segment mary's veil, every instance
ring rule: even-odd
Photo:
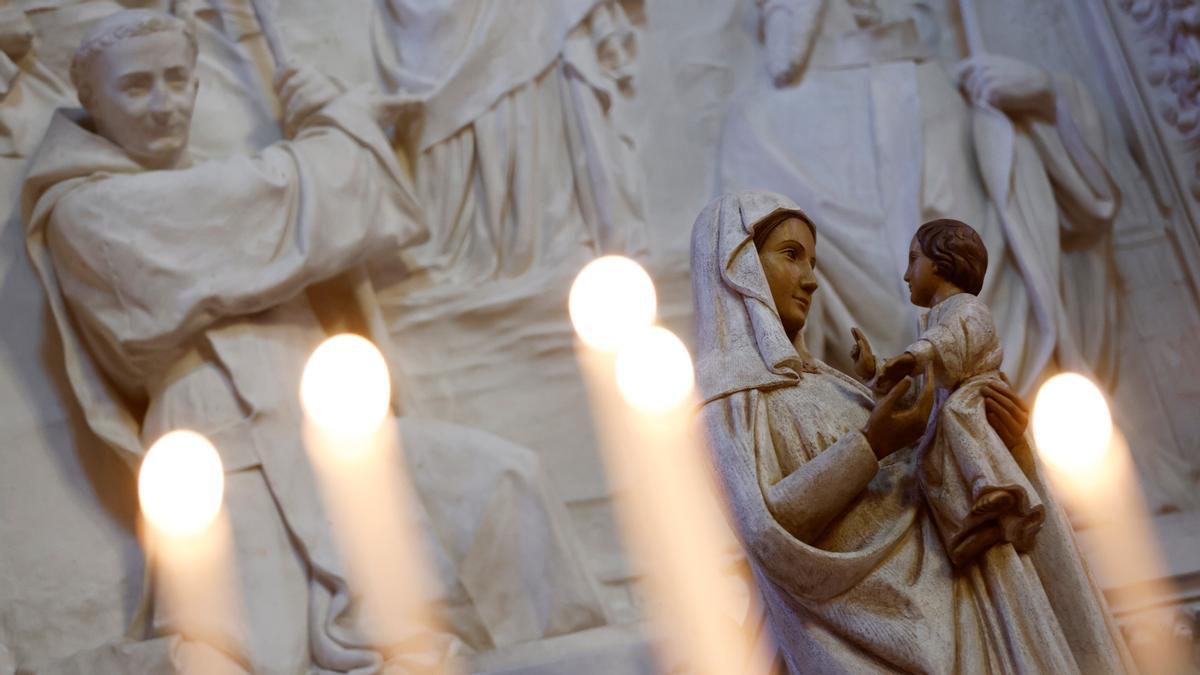
[[[768,389],[795,384],[803,373],[814,368],[800,354],[784,332],[753,241],[755,225],[782,212],[791,212],[806,220],[810,219],[795,203],[783,196],[763,191],[746,191],[723,195],[709,204],[697,218],[693,227],[691,251],[693,293],[697,328],[696,368],[699,387],[704,402],[749,389]]]

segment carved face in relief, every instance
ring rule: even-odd
[[[783,220],[771,230],[764,240],[756,237],[759,256],[776,307],[786,334],[793,340],[804,325],[817,285],[816,274],[815,239],[812,229],[799,217],[791,216]]]
[[[80,89],[80,99],[94,120],[97,132],[118,145],[143,166],[153,169],[171,168],[177,164],[186,150],[198,85],[195,75],[195,48],[181,31],[159,30],[148,34],[126,37],[106,47],[91,59],[86,68],[87,86]]]

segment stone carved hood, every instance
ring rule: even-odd
[[[59,110],[55,114],[46,137],[54,142],[44,143],[31,161],[29,173],[21,193],[21,210],[26,229],[26,245],[32,264],[46,291],[47,300],[61,340],[66,373],[91,428],[102,440],[121,451],[120,456],[135,466],[143,447],[138,435],[139,426],[124,398],[89,358],[79,335],[73,325],[47,248],[46,229],[54,206],[63,195],[89,176],[100,171],[112,174],[141,172],[142,168],[107,140],[85,131],[80,125],[82,111]]]
[[[692,240],[693,291],[697,326],[696,371],[702,398],[706,402],[740,391],[788,386],[798,381],[802,372],[813,372],[814,366],[803,358],[784,332],[753,242],[753,232],[758,223],[780,212],[793,212],[807,219],[803,211],[788,198],[766,191],[744,191],[724,195],[710,203],[698,217],[693,227]]]

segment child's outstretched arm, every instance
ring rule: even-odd
[[[877,393],[885,393],[889,391],[906,377],[920,373],[924,364],[920,363],[915,355],[908,350],[901,354],[888,360],[882,367],[874,382],[873,387]]]

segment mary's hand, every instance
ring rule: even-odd
[[[906,378],[894,387],[881,399],[877,402],[862,432],[870,445],[876,456],[880,460],[898,450],[913,444],[920,438],[925,429],[932,406],[934,387],[929,382],[925,385],[917,402],[911,408],[897,409],[898,404],[914,383],[912,378]]]
[[[1014,449],[1022,442],[1029,420],[1029,409],[1019,396],[1005,383],[987,384],[982,391],[984,400],[986,416],[990,424],[1010,450]]]

